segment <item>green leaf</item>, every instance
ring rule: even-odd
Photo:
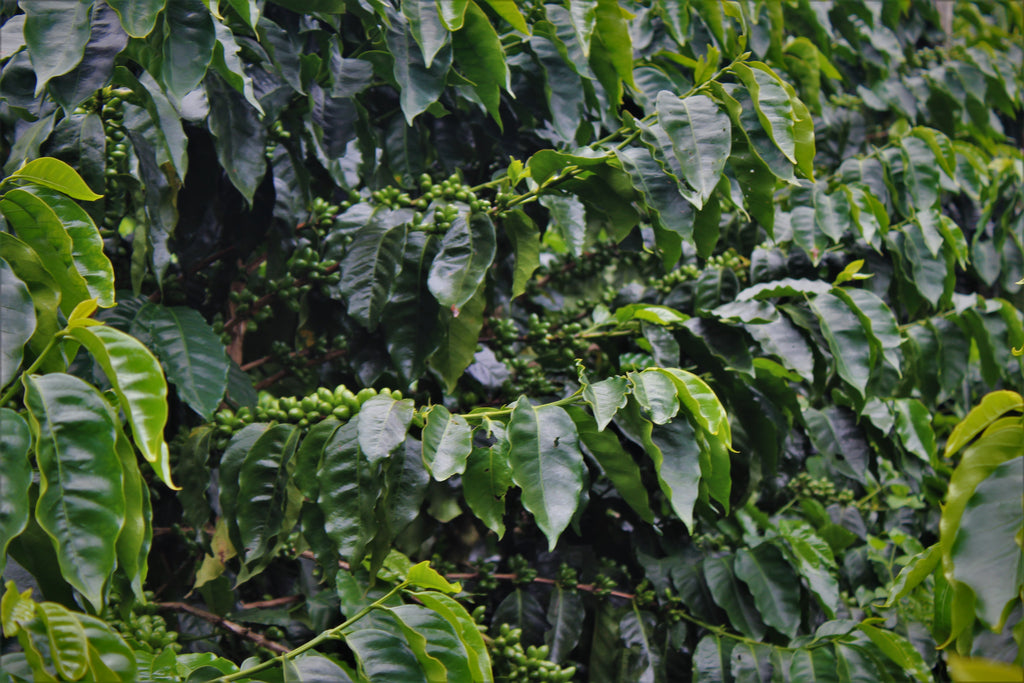
[[[693,509],[699,497],[699,483],[701,478],[700,449],[693,429],[687,420],[676,420],[658,428],[640,415],[639,404],[631,400],[624,409],[617,414],[616,423],[630,439],[642,446],[654,464],[660,489],[668,499],[672,509],[689,530],[694,530]]]
[[[235,433],[221,457],[218,472],[219,487],[217,493],[222,518],[227,522],[230,542],[236,549],[242,547],[239,531],[237,511],[239,503],[239,473],[247,455],[257,441],[268,428],[266,423],[250,423]]]
[[[423,53],[417,44],[415,38],[409,25],[403,22],[393,21],[384,35],[388,50],[393,57],[393,76],[399,87],[400,105],[407,122],[411,126],[414,119],[436,101],[444,90],[446,76],[452,64],[452,49],[447,45],[439,50],[428,67],[423,58]],[[442,1],[442,20],[445,20],[444,4],[449,4]],[[467,0],[460,0],[464,10]],[[454,30],[447,20],[448,30]],[[463,24],[460,19],[459,28]]]
[[[93,10],[89,39],[85,47],[80,63],[70,71],[54,78],[49,83],[49,90],[53,98],[57,102],[67,111],[71,111],[107,83],[114,65],[117,55],[124,50],[128,42],[128,37],[123,30],[115,13],[106,3],[97,3]],[[93,200],[99,196],[75,196],[72,192],[67,192],[77,199]]]
[[[907,136],[900,140],[900,145],[904,162],[903,175],[915,212],[932,208],[937,205],[939,194],[939,168],[935,154],[928,144],[919,137]]]
[[[248,103],[261,115],[265,113],[262,106],[256,97],[252,80],[245,70],[243,62],[240,56],[241,47],[236,40],[230,28],[220,21],[215,21],[214,26],[216,38],[216,43],[212,65],[217,71],[237,92],[241,93]]]
[[[342,425],[334,434],[325,447],[319,478],[320,482],[320,494],[317,502],[324,516],[324,530],[329,538],[337,544],[340,554],[354,565],[361,562],[376,527],[374,507],[380,494],[381,484],[377,467],[372,466],[359,447],[359,423],[362,418],[361,412],[357,417]]]
[[[639,373],[633,372],[629,373],[628,377],[632,387],[632,394],[643,409],[649,413],[651,422],[660,425],[669,422],[677,413],[679,409],[679,402],[675,383],[670,375],[664,373],[659,369],[650,369]]]
[[[692,668],[693,680],[710,683],[730,683],[733,679],[731,661],[735,641],[727,638],[721,638],[712,634],[706,634],[699,642],[693,655]]]
[[[730,656],[730,671],[735,681],[749,681],[753,683],[770,683],[773,668],[771,663],[772,647],[761,643],[740,641],[735,643]]]
[[[989,681],[1014,681],[1024,678],[1024,667],[982,657],[963,657],[951,652],[948,656],[947,662],[952,679],[958,683],[981,683]]]
[[[90,33],[90,19],[93,8],[93,0],[52,0],[44,3],[26,3],[23,33],[36,77],[36,95],[40,93],[51,78],[66,73],[81,61]]]
[[[124,521],[125,509],[121,467],[115,448],[115,428],[110,416],[108,406],[98,391],[76,377],[63,374],[25,377],[25,400],[36,445],[36,459],[40,474],[40,491],[34,517],[54,542],[62,575],[97,611],[103,606],[107,582],[116,564],[115,542]]]
[[[731,149],[731,122],[727,114],[721,111],[714,101],[704,95],[695,95],[682,99],[663,90],[657,97],[657,111],[660,125],[669,135],[674,156],[681,168],[682,177],[697,194],[684,192],[685,197],[699,209],[703,208],[717,186]]]
[[[471,429],[465,418],[460,415],[453,415],[442,405],[435,405],[430,408],[423,431],[423,461],[436,481],[443,481],[456,474],[461,474],[465,471],[467,459],[472,449],[472,440]]]
[[[733,70],[746,87],[763,128],[769,135],[776,146],[791,163],[796,164],[796,145],[794,125],[794,113],[790,98],[777,75],[767,66],[758,62],[748,64],[740,63],[733,66]]]
[[[207,5],[201,0],[174,0],[168,3],[164,12],[161,74],[161,80],[170,94],[180,99],[198,86],[202,80],[212,60],[217,41],[213,18]],[[211,114],[218,108],[212,106]]]
[[[901,348],[903,341],[896,318],[889,306],[879,297],[866,289],[836,288],[831,291],[836,295],[844,299],[861,321],[862,325],[869,334],[869,339],[873,352],[873,358],[881,358],[897,372],[901,370],[902,353]]]
[[[416,599],[448,621],[458,635],[467,654],[467,660],[475,682],[491,683],[493,679],[488,649],[476,623],[461,604],[450,596],[433,592],[412,593]]]
[[[859,627],[883,653],[899,666],[904,672],[909,674],[922,683],[926,683],[932,680],[931,672],[918,651],[906,638],[894,632],[878,628],[867,623],[862,623]]]
[[[71,680],[76,680],[84,676],[88,669],[88,643],[85,630],[72,612],[60,604],[49,602],[37,603],[37,612],[45,625],[51,653],[57,670],[61,676]]]
[[[508,427],[509,455],[513,480],[522,490],[523,506],[533,514],[539,527],[548,539],[549,549],[553,550],[559,537],[568,525],[577,508],[583,486],[585,465],[577,442],[578,438],[574,423],[563,408],[553,405],[532,406],[525,398],[520,398],[514,405]]]
[[[0,258],[0,388],[5,387],[15,378],[21,365],[24,347],[36,330],[36,315],[32,298],[29,289],[15,274],[5,259]]]
[[[272,549],[272,539],[278,534],[290,530],[281,528],[284,521],[292,468],[292,459],[299,442],[299,429],[293,425],[279,424],[268,428],[252,446],[238,470],[238,500],[236,516],[240,545],[237,549],[246,564],[261,558]]]
[[[131,427],[136,445],[161,479],[172,489],[177,489],[171,478],[168,447],[163,438],[163,431],[168,419],[167,388],[159,362],[144,345],[132,336],[107,326],[73,327],[68,335],[86,347],[103,369],[115,392]]]
[[[673,378],[681,405],[686,408],[695,424],[708,433],[717,437],[727,447],[731,447],[732,439],[727,413],[712,389],[699,377],[687,371],[676,368],[667,368],[658,370]]]
[[[631,609],[625,613],[619,623],[620,642],[624,650],[630,654],[624,658],[621,673],[625,680],[638,681],[654,680],[664,668],[661,649],[655,641],[656,634],[655,629],[658,623],[654,615],[646,611],[640,612],[634,602]]]
[[[463,214],[458,216],[442,239],[440,251],[431,264],[428,281],[428,288],[442,306],[459,310],[475,294],[495,257],[496,249],[496,239],[494,226],[487,214],[473,214],[469,217]]]
[[[440,591],[444,593],[457,593],[461,591],[461,586],[457,583],[454,584],[447,581],[444,577],[431,567],[429,562],[425,561],[415,565],[409,570],[406,581],[412,585],[417,587],[430,589]]]
[[[392,224],[391,220],[382,220],[376,215],[357,232],[341,264],[341,274],[340,289],[348,304],[348,313],[370,331],[377,327],[384,307],[391,293],[393,283],[401,266],[407,231],[406,223]]]
[[[514,298],[526,292],[526,286],[533,274],[540,265],[540,235],[536,224],[521,209],[514,209],[506,214],[502,221],[503,226],[509,239],[512,243],[515,256],[515,266],[511,296]]]
[[[387,609],[387,613],[396,620],[408,643],[431,683],[472,681],[465,649],[453,626],[444,618],[425,606],[413,604],[406,604]]]
[[[1001,630],[1012,606],[1017,603],[1024,583],[1024,552],[1019,544],[1024,535],[1024,505],[1019,484],[1024,480],[1024,457],[1018,457],[999,465],[977,486],[965,506],[951,551],[954,578],[971,587],[977,599],[976,608],[977,615],[994,630]],[[1024,425],[1017,430],[1024,436]]]
[[[62,295],[61,309],[67,316],[79,302],[91,298],[86,281],[75,265],[73,240],[65,229],[62,219],[46,201],[39,196],[39,188],[18,188],[6,192],[0,200],[0,211],[4,214],[15,234],[36,252],[45,268],[59,286]]]
[[[630,175],[633,185],[642,195],[655,220],[661,227],[678,235],[686,240],[692,236],[693,228],[693,209],[680,192],[677,184],[678,180],[666,174],[648,149],[639,147],[631,147],[624,150],[616,150],[616,155],[624,170]]]
[[[95,617],[80,613],[74,614],[84,630],[89,645],[89,666],[97,680],[104,680],[113,683],[132,683],[140,679],[136,677],[137,669],[133,652],[119,635],[105,622]]]
[[[896,416],[896,431],[905,449],[926,462],[933,462],[936,455],[936,437],[931,423],[932,415],[925,405],[919,399],[896,399],[893,404]]]
[[[469,0],[437,0],[437,4],[442,20],[447,28],[453,32],[462,28]]]
[[[551,627],[545,631],[545,643],[550,647],[549,660],[558,663],[564,662],[577,645],[582,634],[586,614],[583,601],[579,592],[575,589],[556,585],[553,589],[547,606],[547,620]]]
[[[595,420],[580,408],[573,406],[566,409],[574,422],[581,441],[588,452],[592,455],[619,493],[641,518],[651,524],[654,519],[654,514],[650,507],[647,491],[642,480],[639,467],[631,455],[623,449],[618,436],[609,430],[600,429]]]
[[[766,628],[755,608],[749,592],[737,579],[733,571],[731,555],[730,556],[706,557],[702,563],[702,568],[714,602],[726,611],[730,622],[737,630],[751,638],[761,640],[764,636]]]
[[[132,90],[132,101],[140,104],[148,114],[152,127],[147,130],[147,138],[155,148],[153,152],[157,164],[163,172],[168,162],[174,167],[179,180],[183,180],[187,171],[187,141],[180,115],[154,79],[146,72],[140,73],[137,78],[126,67],[120,66],[115,69],[113,79],[115,84]],[[221,86],[220,81],[209,85],[215,89]],[[257,172],[258,168],[246,168],[246,172]],[[257,130],[250,128],[248,134],[259,134]],[[235,172],[232,168],[225,166],[230,175]],[[214,117],[220,123],[220,111]],[[250,126],[252,121],[246,121]]]
[[[531,31],[526,19],[521,12],[515,0],[485,0],[487,4],[497,15],[503,19],[517,31],[524,34],[529,35]]]
[[[867,384],[872,370],[869,336],[860,320],[843,299],[831,293],[822,293],[811,300],[810,307],[819,320],[822,333],[829,345],[838,375],[854,389],[862,401],[865,397]]]
[[[160,359],[168,378],[175,386],[180,397],[204,419],[210,420],[224,396],[230,365],[220,339],[196,310],[183,306],[170,307],[151,303],[143,306],[136,315],[135,323],[143,327],[149,337],[144,338]]]
[[[116,542],[116,549],[118,566],[129,580],[135,596],[140,600],[144,599],[143,585],[148,571],[148,556],[152,541],[152,516],[149,489],[140,472],[135,452],[117,420],[117,413],[111,409],[111,419],[115,422],[116,436],[116,450],[121,465],[125,506],[125,519]]]
[[[968,414],[953,430],[946,443],[944,454],[947,458],[958,451],[1002,416],[1011,411],[1024,411],[1024,398],[1016,392],[1002,390],[991,392],[983,397],[980,403],[972,409]]]
[[[785,541],[795,566],[800,574],[806,579],[808,586],[829,618],[833,618],[840,605],[839,585],[834,574],[836,570],[836,563],[831,548],[815,531],[808,523],[798,520],[782,520],[779,525],[780,534]]]
[[[606,54],[619,78],[630,86],[634,85],[632,72],[633,68],[633,47],[625,12],[616,0],[597,0],[594,15],[594,36],[599,39],[603,48],[602,52]],[[579,8],[584,11],[590,8]]]
[[[503,426],[491,424],[492,444],[474,448],[468,458],[463,478],[462,492],[471,510],[484,524],[501,538],[504,534],[505,494],[512,484],[512,475],[508,457],[509,446]]]
[[[836,661],[832,651],[826,648],[801,648],[793,652],[788,663],[788,673],[791,681],[812,681],[824,683],[839,683]]]
[[[596,421],[597,429],[603,431],[617,412],[626,405],[629,392],[629,383],[626,378],[614,376],[592,383],[585,381],[581,369],[580,374],[584,400],[591,406]]]
[[[893,605],[896,601],[908,594],[934,572],[941,559],[941,547],[936,543],[914,556],[903,568],[891,586],[888,598],[885,604],[886,607]]]
[[[393,681],[401,681],[411,683],[428,683],[428,679],[424,673],[415,655],[403,638],[389,632],[373,628],[365,628],[348,633],[345,637],[346,643],[354,653],[359,664],[360,672],[372,683],[385,683]]]
[[[251,205],[256,191],[266,172],[265,152],[267,135],[258,113],[241,95],[217,74],[211,72],[204,81],[208,99],[217,102],[216,106],[211,107],[208,122],[209,129],[213,136],[218,159],[232,183]]]
[[[565,246],[560,251],[568,250],[572,255],[577,256],[581,255],[586,238],[586,221],[585,208],[582,202],[574,196],[548,195],[542,195],[538,201],[549,211],[549,224],[544,239],[545,245],[550,241],[549,231],[558,236]]]
[[[365,402],[360,409],[358,423],[358,437],[360,449],[371,465],[386,457],[405,440],[406,433],[415,413],[415,406],[412,399],[396,400],[388,395],[378,394]]]
[[[25,181],[58,191],[74,199],[85,201],[93,201],[103,196],[93,192],[82,178],[73,168],[63,161],[48,157],[43,157],[28,162],[9,175],[3,182]]]
[[[35,331],[28,343],[30,349],[38,355],[64,325],[57,321],[61,294],[58,284],[46,269],[38,254],[27,244],[13,235],[0,232],[0,256],[13,271],[14,275],[28,287],[35,311]],[[64,369],[63,360],[56,357],[50,364],[45,363],[40,367],[41,371],[60,371]]]
[[[154,28],[159,14],[168,0],[109,0],[108,4],[115,10],[120,18],[122,26],[129,35],[136,38],[146,37]]]
[[[796,636],[801,623],[800,592],[797,586],[788,578],[793,574],[793,569],[780,552],[773,544],[766,542],[757,545],[752,548],[744,547],[737,550],[734,561],[734,569],[736,576],[746,583],[752,594],[761,617],[765,623],[791,638]]]
[[[0,575],[6,566],[7,550],[9,543],[24,530],[28,523],[31,505],[29,491],[32,480],[32,468],[29,461],[29,451],[31,447],[31,432],[24,419],[18,414],[8,408],[0,408],[0,490],[4,494],[0,501]]]
[[[463,25],[452,35],[453,53],[456,65],[461,73],[472,82],[474,91],[493,119],[501,125],[499,110],[501,89],[511,90],[511,74],[505,60],[504,48],[500,39],[486,14],[475,2],[469,1],[466,7]]]
[[[448,31],[441,21],[435,0],[414,0],[402,3],[401,11],[409,23],[410,32],[421,49],[423,55],[425,68],[430,69],[433,59],[449,39]]]
[[[483,313],[486,302],[485,287],[481,286],[475,295],[456,313],[446,309],[441,309],[441,340],[435,353],[431,356],[430,364],[440,375],[448,392],[452,392],[463,373],[473,360],[477,348],[479,335],[483,325]]]
[[[382,312],[381,322],[387,341],[387,347],[393,364],[404,382],[411,383],[423,375],[429,358],[438,348],[438,322],[440,307],[427,285],[427,278],[430,266],[437,251],[437,238],[417,231],[408,233],[400,272],[393,291]]]

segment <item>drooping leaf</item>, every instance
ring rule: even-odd
[[[1005,414],[1012,411],[1024,411],[1024,399],[1016,392],[1002,390],[988,393],[982,399],[954,429],[947,440],[944,454],[947,458],[961,449],[976,436]]]
[[[154,28],[159,14],[164,7],[167,0],[108,0],[108,4],[117,12],[124,30],[132,37],[139,38],[147,36]]]
[[[147,331],[149,343],[160,359],[169,380],[176,386],[179,396],[202,417],[209,420],[224,396],[230,364],[219,338],[196,310],[186,307],[169,307],[158,304],[147,304],[140,309],[135,321]]]
[[[393,57],[393,75],[400,89],[400,104],[407,123],[411,126],[414,119],[436,101],[444,89],[445,77],[452,63],[452,51],[449,44],[444,45],[434,56],[428,68],[423,57],[423,52],[417,44],[411,29],[406,22],[393,21],[385,34],[388,50]],[[455,30],[448,21],[448,30]],[[442,20],[446,18],[442,7]],[[461,0],[464,8],[467,0]]]
[[[372,220],[357,232],[341,264],[340,290],[348,302],[348,313],[370,331],[374,330],[379,323],[383,309],[389,298],[395,278],[401,265],[407,227],[404,223],[392,224],[391,220]]]
[[[765,65],[759,63],[752,65],[740,64],[735,67],[736,73],[743,82],[749,92],[762,127],[769,135],[777,147],[791,163],[796,164],[796,148],[793,109],[789,97],[777,76]]]
[[[424,66],[429,69],[435,56],[449,39],[449,33],[441,20],[435,0],[416,0],[403,3],[401,9],[409,24],[410,32],[420,47],[424,58]]]
[[[696,193],[687,194],[687,198],[698,209],[703,208],[718,184],[731,148],[731,123],[729,117],[708,97],[701,95],[679,98],[666,91],[658,94],[657,105],[660,125],[667,133],[671,140],[672,150],[682,170],[682,177]]]
[[[907,639],[893,631],[882,629],[863,622],[859,627],[881,651],[906,672],[922,683],[932,680],[931,672],[918,651]]]
[[[549,599],[547,610],[547,620],[551,627],[545,633],[545,641],[550,649],[549,659],[557,663],[563,663],[576,646],[582,634],[584,624],[585,612],[583,600],[577,590],[556,585]]]
[[[210,73],[204,81],[208,98],[217,102],[217,106],[211,107],[209,118],[209,130],[213,134],[218,159],[232,183],[251,205],[256,190],[263,178],[266,171],[265,155],[267,134],[265,126],[260,122],[258,112],[233,88],[216,73]],[[203,12],[207,11],[201,1],[197,0]]]
[[[346,644],[351,648],[357,659],[360,670],[369,682],[382,683],[399,680],[411,683],[428,683],[428,679],[422,669],[415,655],[410,649],[404,638],[389,632],[372,628],[364,628],[346,634]]]
[[[54,665],[61,676],[71,680],[75,680],[84,676],[88,669],[88,642],[84,628],[73,613],[62,605],[52,602],[42,602],[37,604],[37,612],[44,624],[50,645],[49,649],[54,661]]]
[[[139,469],[136,454],[122,428],[116,422],[117,416],[112,410],[111,419],[115,421],[116,441],[116,451],[121,465],[125,506],[125,518],[116,542],[116,550],[118,566],[130,582],[134,595],[140,599],[144,599],[143,587],[148,571],[148,557],[152,542],[152,512],[148,488]]]
[[[168,418],[167,387],[159,362],[146,347],[133,337],[110,327],[101,325],[89,327],[73,327],[68,335],[86,347],[103,369],[114,390],[131,426],[136,445],[163,481],[172,489],[177,489],[171,479],[168,448],[162,435]]]
[[[494,259],[496,248],[494,224],[486,214],[472,214],[471,216],[461,215],[457,217],[441,241],[440,251],[431,264],[428,282],[429,289],[441,305],[449,308],[460,309],[475,294]]]
[[[161,78],[169,93],[180,99],[199,85],[211,62],[217,42],[213,19],[210,10],[202,0],[175,0],[168,3],[163,14],[163,30]]]
[[[324,529],[328,537],[338,546],[340,554],[354,564],[360,563],[375,530],[374,506],[380,493],[380,483],[377,467],[372,466],[360,448],[359,429],[360,416],[349,421],[336,431],[326,445],[319,477],[320,483],[320,495],[317,502],[324,516]]]
[[[5,568],[8,544],[27,527],[30,513],[30,501],[29,490],[32,479],[32,468],[29,461],[29,454],[32,443],[30,428],[21,416],[9,408],[0,408],[0,490],[4,494],[0,501],[0,573]]]
[[[830,547],[807,522],[795,520],[783,520],[779,525],[779,530],[791,554],[790,558],[795,561],[794,565],[807,582],[808,586],[829,618],[834,616],[839,606],[839,585],[834,575],[836,567],[835,559]]]
[[[594,35],[600,42],[618,77],[628,85],[633,85],[633,48],[625,13],[616,0],[597,0],[594,10]],[[577,11],[585,15],[589,9],[586,4]]]
[[[558,538],[568,525],[579,503],[579,496],[583,488],[583,474],[584,464],[574,423],[563,408],[552,405],[534,406],[521,397],[514,406],[508,428],[509,454],[513,480],[522,490],[523,506],[532,513],[548,540],[550,549],[554,549]]]
[[[490,20],[481,8],[471,0],[466,6],[463,25],[452,36],[453,52],[455,63],[459,70],[472,82],[474,90],[493,119],[501,125],[499,112],[500,94],[501,89],[509,90],[511,86],[511,74],[506,62],[502,43]]]
[[[95,3],[93,10],[89,39],[85,46],[82,58],[78,65],[70,71],[54,78],[49,83],[49,90],[54,99],[67,111],[72,110],[106,84],[109,78],[117,56],[127,46],[128,38],[121,26],[116,14],[107,3]]]
[[[469,668],[465,649],[453,626],[444,618],[425,606],[412,604],[395,606],[386,611],[395,619],[410,648],[417,658],[429,681],[433,683],[448,681],[472,681],[472,675]]]
[[[465,471],[467,459],[472,449],[471,429],[467,421],[460,415],[453,415],[442,405],[437,405],[430,408],[423,431],[423,460],[435,480],[443,481],[456,474],[461,474]]]
[[[730,662],[735,642],[727,638],[722,638],[712,634],[707,634],[699,642],[693,656],[693,679],[710,683],[726,683],[733,680],[732,667]]]
[[[271,427],[255,442],[247,454],[238,471],[238,503],[236,515],[241,546],[237,549],[247,564],[260,558],[270,550],[273,537],[282,531],[281,526],[284,520],[290,480],[291,462],[299,441],[299,430],[293,425],[279,424]]]
[[[819,320],[822,332],[829,345],[838,375],[852,387],[861,399],[865,397],[867,384],[872,370],[869,336],[858,317],[840,297],[830,293],[823,293],[814,298],[810,305]]]
[[[540,235],[537,227],[532,220],[520,209],[515,209],[507,213],[502,221],[502,225],[513,246],[515,253],[515,269],[512,290],[513,298],[525,293],[527,283],[535,271],[540,265]]]
[[[775,546],[770,543],[761,543],[751,548],[745,547],[737,550],[734,562],[735,575],[744,582],[750,590],[761,617],[766,624],[785,634],[791,638],[795,637],[801,623],[800,594],[795,584],[786,577],[792,575],[792,568]]]
[[[494,441],[490,445],[473,448],[467,460],[466,469],[463,475],[463,495],[474,514],[501,538],[504,534],[505,494],[512,485],[512,474],[508,456],[509,445],[505,435],[504,426],[492,425],[491,437]]]
[[[21,365],[24,347],[32,336],[36,328],[36,314],[29,289],[15,274],[6,260],[0,258],[0,388],[5,387],[14,379]]]
[[[620,642],[629,656],[623,658],[622,676],[627,680],[650,682],[657,681],[663,667],[663,654],[654,639],[654,632],[657,621],[655,615],[647,611],[640,611],[635,604],[623,616],[619,624]]]
[[[76,377],[59,373],[25,378],[26,404],[36,444],[36,459],[41,476],[39,497],[34,517],[54,542],[62,576],[98,610],[102,605],[107,582],[116,564],[115,542],[124,520],[125,510],[121,467],[115,448],[115,429],[106,403],[98,391]]]
[[[440,340],[437,351],[430,357],[430,364],[441,376],[448,391],[452,391],[465,370],[472,362],[477,348],[479,335],[483,325],[483,313],[486,302],[485,289],[482,285],[478,292],[456,313],[442,308],[440,314]]]
[[[418,600],[448,621],[453,627],[466,650],[468,663],[474,680],[483,683],[491,683],[493,679],[490,656],[483,638],[475,622],[462,605],[453,598],[441,593],[432,591],[413,594]]]
[[[766,628],[746,588],[737,578],[733,571],[731,556],[717,556],[703,559],[702,567],[707,584],[715,603],[726,611],[730,622],[736,629],[749,637],[760,640],[765,636]]]
[[[52,77],[66,73],[81,61],[90,33],[90,19],[93,8],[93,0],[55,0],[45,3],[28,3],[24,8],[26,16],[23,29],[25,40],[36,76],[36,89],[37,95]]]

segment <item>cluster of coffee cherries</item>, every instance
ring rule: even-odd
[[[288,271],[287,275],[276,280],[268,281],[268,287],[270,291],[281,291],[287,302],[293,300],[293,294],[284,290],[297,287],[295,294],[301,293],[301,287],[308,283],[323,289],[340,281],[341,275],[338,269],[338,262],[332,259],[322,259],[315,249],[307,245],[296,250],[288,262]],[[303,281],[302,285],[295,286],[295,281]]]
[[[244,406],[235,411],[227,408],[219,410],[214,416],[215,432],[213,446],[219,450],[225,448],[233,435],[248,424],[270,422],[294,424],[301,428],[307,428],[329,417],[345,421],[356,415],[367,400],[379,394],[386,395],[398,400],[402,398],[401,392],[385,388],[379,391],[373,388],[364,388],[355,393],[342,383],[333,390],[323,387],[303,397],[293,396],[276,397],[265,391],[259,392],[257,406],[253,409]]]
[[[700,272],[699,268],[694,264],[683,264],[667,273],[659,278],[650,278],[647,283],[649,287],[654,289],[659,293],[663,295],[670,294],[678,285],[694,280],[699,276]]]
[[[495,680],[513,682],[551,682],[572,681],[577,669],[573,666],[562,667],[548,659],[551,649],[546,645],[524,647],[521,641],[522,630],[502,623],[498,630],[498,635],[491,639],[489,646]]]
[[[333,222],[336,216],[348,207],[348,205],[334,204],[321,197],[314,197],[311,203],[309,219],[305,222],[305,227],[312,227],[320,236],[325,236]]]
[[[745,282],[750,264],[750,260],[739,254],[735,248],[731,247],[721,253],[709,257],[706,262],[706,268],[729,269],[733,271],[741,282]]]
[[[132,95],[131,91],[126,89],[115,89],[107,86],[73,110],[72,115],[99,114],[104,128],[105,142],[104,188],[103,189],[105,213],[101,227],[108,230],[116,229],[126,212],[127,196],[121,177],[129,172],[129,146],[123,122],[124,114],[124,98]]]
[[[107,607],[102,617],[109,625],[119,633],[132,650],[157,654],[168,648],[179,653],[182,647],[177,641],[178,633],[173,630],[168,630],[166,622],[158,613],[156,606],[151,603],[136,603],[129,609],[119,609],[116,600],[112,600],[111,606]],[[152,594],[147,592],[147,598],[152,600]]]
[[[824,477],[817,478],[806,472],[800,472],[787,483],[786,488],[799,498],[814,498],[827,504],[832,503],[848,504],[852,502],[854,498],[853,490],[847,489],[838,491],[832,481]]]

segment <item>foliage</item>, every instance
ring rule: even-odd
[[[2,6],[0,304],[0,565],[10,577],[1,604],[3,680],[950,680],[1019,677],[1024,660],[1022,519],[1024,294],[1023,15],[1017,2],[958,3],[948,34],[933,3],[636,1],[318,0],[80,0]]]

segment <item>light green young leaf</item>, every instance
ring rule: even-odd
[[[961,449],[976,436],[1005,414],[1012,411],[1024,411],[1024,398],[1018,393],[1005,390],[988,393],[953,430],[947,441],[943,456],[948,458]]]
[[[84,628],[73,613],[62,605],[52,602],[42,602],[37,604],[37,611],[45,626],[50,648],[50,652],[57,670],[61,676],[69,680],[76,680],[84,676],[88,670],[88,642]]]
[[[74,199],[85,201],[93,201],[103,196],[93,192],[77,172],[65,162],[51,157],[44,157],[30,161],[12,173],[5,179],[3,183],[23,181],[42,186],[58,191]]]
[[[461,591],[461,584],[448,582],[445,578],[430,566],[429,562],[425,561],[413,566],[409,571],[406,579],[410,584],[421,588],[425,588],[453,594]]]

